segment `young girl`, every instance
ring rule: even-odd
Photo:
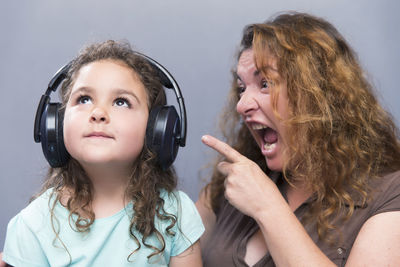
[[[147,60],[133,52],[128,44],[107,41],[89,46],[72,62],[61,89],[61,95],[64,113],[64,144],[71,157],[65,165],[59,168],[51,168],[41,194],[9,222],[4,250],[3,260],[14,266],[195,266],[202,266],[198,241],[204,230],[201,220],[191,200],[183,192],[175,191],[176,177],[172,166],[164,171],[157,163],[157,158],[146,146],[146,128],[150,110],[156,106],[163,106],[167,100],[155,68]]]

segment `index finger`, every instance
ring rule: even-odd
[[[208,135],[204,135],[201,139],[203,143],[218,152],[224,156],[230,161],[233,163],[237,162],[243,159],[243,156],[238,152],[230,146],[224,142],[212,136]]]

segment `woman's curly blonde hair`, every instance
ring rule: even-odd
[[[319,237],[329,240],[328,231],[336,228],[332,222],[334,217],[344,211],[343,219],[348,219],[354,212],[355,203],[353,197],[354,193],[365,205],[369,199],[369,180],[400,169],[400,152],[399,133],[389,113],[382,108],[375,97],[372,86],[367,80],[355,54],[334,26],[322,19],[304,13],[284,13],[274,19],[261,24],[253,24],[246,27],[243,33],[239,57],[244,50],[253,48],[256,65],[264,77],[270,78],[268,59],[272,57],[277,60],[278,71],[282,80],[286,81],[288,101],[291,117],[283,122],[287,127],[286,133],[288,148],[285,152],[287,160],[284,165],[283,175],[288,182],[301,181],[313,192],[315,197],[308,214],[306,221],[316,221]],[[236,79],[234,79],[227,107],[221,118],[221,126],[228,143],[241,153],[258,164],[267,174],[271,172],[266,165],[264,158],[246,126],[240,123],[240,116],[235,109],[238,99]],[[211,199],[211,204],[214,211],[219,208],[220,198],[224,191],[223,176],[214,168],[212,179],[206,190]],[[273,91],[271,100],[275,110],[279,92]]]
[[[147,257],[162,253],[165,248],[165,241],[163,235],[155,226],[155,218],[171,222],[165,231],[171,236],[175,234],[172,230],[177,220],[175,215],[167,213],[164,209],[164,201],[160,196],[160,192],[164,190],[170,194],[176,188],[177,180],[173,167],[163,171],[157,162],[156,156],[144,145],[138,159],[132,163],[132,172],[126,192],[126,198],[134,202],[129,233],[139,247],[128,256],[128,261],[135,251],[140,250],[141,244],[155,251]],[[68,74],[63,83],[60,92],[64,109],[71,93],[71,89],[79,71],[82,67],[92,62],[103,60],[109,60],[121,63],[131,69],[144,85],[148,98],[147,104],[149,110],[156,106],[164,106],[166,102],[166,96],[156,70],[143,57],[136,55],[127,42],[118,42],[110,40],[105,42],[93,44],[83,49],[77,57],[72,61]],[[68,191],[68,200],[65,207],[70,211],[69,218],[70,226],[80,232],[88,232],[95,219],[95,215],[92,209],[91,204],[93,194],[92,183],[79,163],[75,159],[71,158],[66,165],[60,168],[50,168],[41,193],[50,188],[55,188],[50,198],[55,200],[50,204],[52,223],[57,238],[69,253],[59,236],[58,221],[54,213],[55,206],[64,196],[65,192]],[[155,236],[160,243],[160,247],[154,247],[145,241],[151,236]],[[142,242],[140,243],[135,234],[135,230],[142,235]]]

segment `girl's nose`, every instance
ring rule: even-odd
[[[254,95],[251,94],[250,90],[245,90],[247,91],[243,92],[236,106],[237,112],[244,116],[248,116],[255,111],[258,107],[257,101],[255,100]]]
[[[95,107],[92,112],[90,119],[91,122],[97,122],[95,123],[105,122],[105,123],[109,121],[109,118],[107,112],[103,108],[99,107]]]

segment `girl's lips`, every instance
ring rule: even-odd
[[[85,137],[92,138],[108,138],[112,139],[114,138],[110,135],[103,132],[93,132],[87,135],[85,135]]]

